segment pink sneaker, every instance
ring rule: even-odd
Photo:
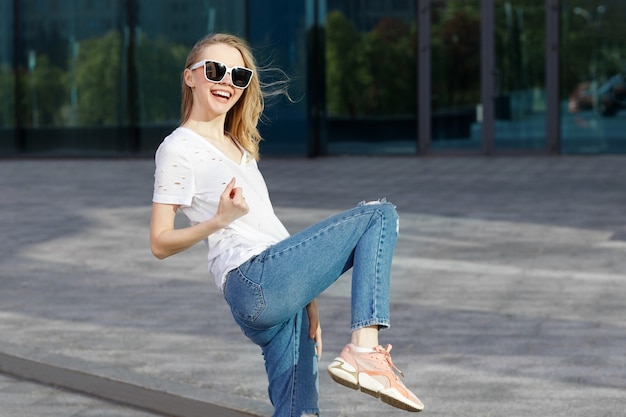
[[[355,350],[355,345],[347,344],[339,356],[328,366],[327,370],[334,381],[340,384],[353,389],[359,389],[363,392],[378,398],[390,405],[407,411],[416,412],[422,411],[424,407],[423,403],[400,381],[394,369],[404,376],[400,370],[394,366],[391,360],[390,353],[392,346],[388,344],[385,349],[381,346],[375,347],[373,352],[362,353]]]

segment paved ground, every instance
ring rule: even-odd
[[[393,345],[394,363],[406,373],[405,383],[427,404],[423,416],[564,416],[622,417],[626,404],[626,156],[542,158],[392,158],[267,159],[261,162],[278,214],[292,232],[360,201],[385,196],[397,205],[401,218],[401,234],[396,253],[392,290],[392,328],[381,336]],[[206,407],[206,415],[215,415],[211,403],[260,416],[270,415],[261,353],[240,334],[212,282],[206,276],[202,246],[160,262],[149,254],[148,235],[153,163],[147,160],[0,161],[0,370],[66,386],[78,382],[84,390],[108,397],[109,382],[128,394],[128,402],[144,394],[134,388],[192,400]],[[151,415],[127,407],[7,377],[0,378],[1,417],[134,416]],[[322,416],[406,416],[368,396],[336,385],[322,371],[320,383]],[[349,277],[344,277],[320,298],[325,351],[321,360],[324,367],[347,341]],[[182,409],[169,414],[191,415]]]
[[[0,375],[0,400],[2,417],[48,417],[52,416],[67,417],[156,417],[157,415],[126,406],[105,401],[92,397],[45,385],[35,383],[11,377]]]

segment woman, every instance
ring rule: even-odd
[[[381,347],[378,342],[378,330],[389,326],[389,283],[392,254],[397,238],[398,219],[394,206],[384,200],[364,203],[291,236],[274,214],[266,186],[257,166],[260,135],[256,127],[265,102],[251,50],[242,39],[226,34],[214,34],[201,39],[189,53],[182,76],[181,125],[164,140],[157,152],[150,236],[152,253],[161,259],[184,250],[203,240],[207,243],[209,269],[244,334],[262,348],[269,382],[269,395],[277,416],[319,415],[317,384],[317,357],[321,356],[322,343],[316,298],[344,272],[353,267],[351,341],[328,368],[329,375],[340,384],[368,393],[396,407],[410,411],[420,411],[424,406],[397,378],[389,353],[391,346]],[[191,227],[174,229],[174,217],[179,209],[190,219]]]

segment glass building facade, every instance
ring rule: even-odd
[[[249,40],[261,65],[281,68],[291,77],[290,92],[296,103],[279,100],[269,102],[261,128],[265,140],[261,146],[261,154],[308,156],[346,154],[395,154],[400,155],[457,154],[593,154],[626,153],[626,34],[620,27],[626,16],[625,0],[94,0],[0,0],[0,157],[75,156],[152,156],[159,143],[178,123],[180,103],[180,76],[187,52],[198,38],[215,31],[231,32]]]

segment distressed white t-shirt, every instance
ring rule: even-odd
[[[239,164],[224,155],[221,151],[199,135],[187,128],[179,127],[166,137],[157,150],[155,158],[156,163],[153,202],[180,205],[180,209],[193,225],[210,219],[216,214],[220,197],[232,177],[236,178],[236,187],[241,187],[250,211],[226,227],[210,235],[205,241],[208,248],[208,268],[219,289],[222,290],[227,273],[273,244],[286,238],[289,234],[274,212],[266,185],[255,160],[245,151],[242,159]]]

